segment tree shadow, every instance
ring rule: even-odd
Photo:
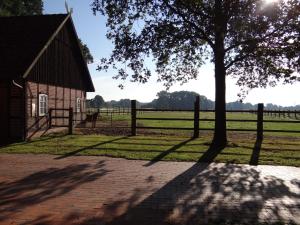
[[[251,157],[249,164],[252,165],[258,165],[259,157],[261,149],[263,139],[257,138],[255,143]]]
[[[214,160],[217,156],[225,147],[220,147],[219,145],[215,145],[213,142],[209,147],[209,149],[199,158],[198,162],[209,163],[213,162]]]
[[[66,216],[60,223],[54,223],[59,225],[74,224],[137,225],[171,225],[230,224],[234,225],[243,224],[255,224],[267,222],[271,224],[278,224],[279,221],[290,222],[290,224],[297,224],[298,213],[300,205],[299,178],[289,181],[263,173],[256,167],[244,165],[226,164],[217,164],[211,163],[222,150],[222,148],[215,149],[211,146],[196,163],[157,189],[150,186],[136,187],[128,196],[121,192],[116,194],[117,198],[112,199],[101,207],[99,214],[87,216],[84,212],[75,211]],[[23,224],[53,224],[50,216],[44,215]],[[154,176],[145,177],[145,181],[149,184],[156,182]],[[0,198],[4,200],[2,192],[6,190],[5,184],[0,185]],[[54,184],[45,191],[49,192],[58,185]],[[20,201],[11,207],[23,207]],[[12,191],[3,195],[9,197],[16,191]],[[76,175],[74,171],[74,180],[70,178],[72,183],[77,181]],[[179,144],[179,148],[189,141],[189,139]],[[18,182],[13,185],[18,193]],[[176,150],[178,148],[170,148],[169,153]],[[167,154],[160,154],[159,158],[163,158]],[[61,185],[62,192],[65,185]],[[35,205],[40,201],[33,201]],[[27,198],[22,201],[26,203]]]
[[[34,173],[16,181],[6,182],[0,182],[0,197],[1,201],[0,206],[0,222],[12,218],[17,213],[31,206],[36,205],[45,201],[62,196],[72,191],[81,185],[87,183],[94,181],[111,172],[105,168],[105,161],[101,160],[97,165],[86,164],[70,165],[63,168],[51,168]]]
[[[180,147],[184,146],[188,143],[195,139],[196,138],[192,138],[185,140],[178,144],[173,146],[169,149],[165,151],[162,152],[158,155],[152,159],[147,163],[143,166],[150,166],[163,159],[164,157],[180,148]]]
[[[286,181],[272,176],[264,176],[255,168],[247,166],[228,164],[224,165],[220,164],[196,163],[190,168],[144,199],[143,200],[141,190],[134,192],[129,198],[112,202],[105,206],[103,210],[103,216],[96,216],[92,218],[84,220],[81,224],[130,225],[160,225],[183,224],[187,225],[202,224],[257,224],[268,220],[268,224],[278,224],[278,221],[297,223],[297,210],[299,209],[300,195],[297,191],[293,191],[286,185]],[[120,210],[124,212],[120,216]]]
[[[69,152],[61,156],[55,158],[56,160],[63,159],[68,157],[73,156],[83,151],[88,149],[92,149],[103,145],[115,142],[119,140],[121,140],[129,138],[131,136],[126,136],[118,138],[115,139],[102,142],[92,145],[86,146],[84,147],[71,152]]]

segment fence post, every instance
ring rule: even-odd
[[[132,136],[136,136],[136,100],[131,100],[131,134]]]
[[[258,105],[257,114],[257,140],[262,140],[263,138],[263,117],[264,105],[263,103],[259,103]]]
[[[194,134],[193,136],[194,138],[198,138],[199,136],[199,117],[200,105],[199,107],[200,100],[200,96],[198,96],[200,95],[196,96],[196,99],[194,103]]]
[[[73,134],[73,108],[69,108],[69,128],[68,126],[69,130],[69,134]]]
[[[48,126],[50,130],[52,127],[52,108],[50,108],[49,111],[49,125]]]
[[[110,117],[110,124],[112,128],[113,126],[113,121],[112,123],[113,119],[113,112],[111,112]]]

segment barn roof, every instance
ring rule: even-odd
[[[55,14],[53,15],[18,16],[8,17],[0,17],[0,79],[12,79],[25,78],[44,51],[54,38],[54,37],[65,24],[69,24],[77,40],[77,36],[70,14]],[[94,91],[94,87],[85,61],[84,60],[78,44],[77,51],[84,71],[83,78],[87,86],[87,91]]]

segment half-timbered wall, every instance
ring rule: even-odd
[[[45,131],[48,127],[48,115],[44,116],[39,116],[39,100],[38,98],[39,94],[46,94],[48,97],[48,108],[59,109],[66,109],[73,108],[74,114],[74,123],[79,123],[85,119],[85,105],[84,105],[86,97],[85,95],[85,91],[80,90],[66,87],[62,87],[32,82],[28,82],[26,86],[27,86],[27,104],[26,108],[27,118],[27,137],[29,138],[37,132]],[[57,126],[68,125],[68,119],[53,119],[52,124]],[[68,117],[68,111],[53,110],[52,114],[53,116],[64,117]],[[81,112],[79,113],[76,112],[76,101],[77,97],[81,99]]]

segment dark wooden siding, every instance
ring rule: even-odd
[[[0,82],[0,105],[2,106],[0,112],[0,125],[1,123],[0,130],[0,144],[6,143],[8,138],[8,132],[7,132],[9,128],[8,119],[8,97],[9,96],[8,89],[8,83],[6,82]]]
[[[7,143],[11,141],[18,140],[22,140],[24,137],[24,118],[25,120],[24,111],[24,90],[21,88],[13,85],[12,81],[0,81],[0,104],[1,108],[0,117],[0,143]],[[18,84],[23,85],[22,81],[18,80],[20,81],[16,81]]]
[[[81,64],[80,57],[75,49],[78,48],[76,41],[73,36],[70,35],[69,27],[65,25],[55,38],[41,57],[30,73],[28,77],[28,81],[33,81],[38,83],[42,83],[56,86],[72,88],[80,90],[86,90],[87,85],[83,78],[84,72]]]

